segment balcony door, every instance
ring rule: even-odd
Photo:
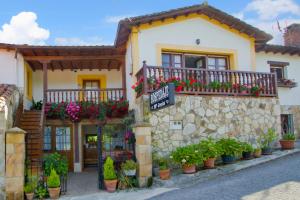
[[[95,92],[100,89],[100,80],[83,80],[83,89],[88,90],[84,92],[84,100],[86,101],[90,101],[97,102],[99,98],[99,92]]]

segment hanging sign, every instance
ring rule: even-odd
[[[173,83],[168,83],[167,85],[160,88],[151,93],[150,94],[150,110],[153,111],[159,110],[175,104],[175,87]]]

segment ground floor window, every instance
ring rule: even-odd
[[[294,133],[293,117],[293,115],[291,114],[282,114],[281,117],[281,133],[283,134],[290,133]]]

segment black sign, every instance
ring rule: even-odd
[[[175,87],[173,83],[168,83],[167,85],[160,88],[151,93],[150,94],[150,109],[151,111],[155,111],[175,104],[175,99],[174,95],[175,91]]]

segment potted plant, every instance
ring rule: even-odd
[[[296,137],[295,136],[293,133],[287,133],[283,135],[281,141],[280,139],[281,148],[284,150],[290,149],[294,149]]]
[[[106,159],[104,166],[104,183],[107,191],[110,192],[115,192],[118,180],[117,181],[117,176],[114,167],[114,163],[112,159],[108,156]]]
[[[30,181],[29,180],[26,184],[25,182],[24,189],[24,190],[26,197],[27,200],[31,200],[33,199],[35,190],[37,186],[37,182],[33,180],[35,179],[31,178]]]
[[[43,184],[43,182],[41,182],[37,187],[36,191],[35,192],[36,195],[39,200],[43,200],[46,196],[47,194],[47,190]]]
[[[251,144],[250,146],[250,144],[246,142],[242,142],[241,145],[242,151],[242,155],[243,159],[248,160],[252,158],[252,154],[254,149],[253,148]]]
[[[215,141],[211,138],[207,138],[209,139],[203,140],[199,143],[199,149],[203,157],[204,163],[203,161],[204,167],[205,168],[210,169],[215,167],[215,162],[216,158],[220,155],[220,150],[218,146]]]
[[[260,136],[259,141],[262,147],[262,155],[268,155],[272,154],[273,149],[272,147],[272,143],[276,140],[277,136],[277,134],[276,134],[274,129],[268,129],[267,133],[265,133]]]
[[[126,176],[135,176],[136,174],[136,167],[137,167],[136,163],[132,160],[126,160],[124,164],[123,162],[121,165],[121,167],[123,171]]]
[[[60,178],[59,176],[54,169],[52,169],[50,175],[47,180],[48,191],[51,199],[58,199],[60,194]]]
[[[45,156],[44,156],[43,160],[44,166],[44,172],[45,176],[49,176],[51,172],[52,169],[54,169],[59,176],[66,176],[68,172],[68,162],[65,156],[60,155],[62,154],[56,153],[51,153],[53,154],[49,154]]]
[[[262,152],[261,148],[257,147],[259,148],[255,148],[253,151],[253,155],[256,159],[257,158],[261,157]]]
[[[181,164],[184,173],[187,174],[195,173],[196,171],[196,164],[199,164],[203,162],[203,157],[201,153],[200,153],[198,149],[198,145],[190,145],[183,147],[178,147],[173,153],[172,151],[171,157],[176,163]]]
[[[239,143],[236,139],[230,138],[224,138],[220,140],[216,143],[219,145],[221,154],[221,157],[224,164],[228,164],[233,163],[236,159],[236,155],[241,153],[242,149],[241,148],[240,141]]]
[[[159,175],[161,180],[166,180],[170,178],[170,169],[168,165],[168,161],[164,158],[161,158],[159,161]]]

